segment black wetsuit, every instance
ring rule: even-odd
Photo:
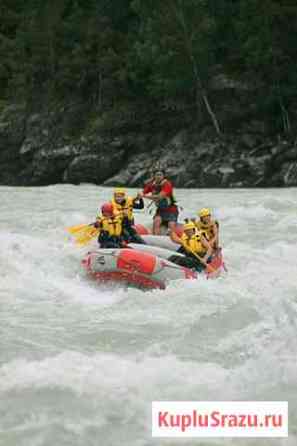
[[[175,255],[172,255],[168,260],[180,266],[183,266],[190,269],[193,269],[198,272],[202,272],[205,268],[205,265],[200,262],[193,254],[189,253],[181,246],[178,250],[177,252],[184,254],[184,257],[179,256]]]
[[[100,248],[105,248],[103,249],[112,248],[116,248],[114,249],[122,248],[123,237],[111,236],[105,231],[101,231],[99,236],[98,239],[98,243],[100,244]]]
[[[134,227],[134,220],[129,220],[126,216],[123,220],[123,234],[124,240],[128,242],[128,243],[132,243],[147,244],[137,232]],[[143,198],[137,198],[133,200],[133,209],[143,209],[144,207],[144,202]]]

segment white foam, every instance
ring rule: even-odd
[[[176,191],[179,201],[185,208],[181,217],[195,216],[199,207],[210,206],[220,220],[221,234],[228,274],[217,280],[178,281],[169,285],[167,289],[144,292],[134,289],[102,287],[86,278],[79,262],[89,247],[77,248],[64,230],[67,226],[93,221],[99,207],[109,196],[111,190],[88,185],[79,186],[64,185],[44,188],[0,188],[4,198],[0,204],[0,281],[0,408],[5,416],[0,422],[0,432],[7,444],[42,445],[59,444],[59,446],[92,444],[92,435],[97,435],[105,446],[162,444],[150,439],[150,403],[152,399],[289,399],[290,423],[295,433],[297,424],[296,355],[297,286],[295,189],[280,190]],[[266,441],[265,445],[292,446],[297,439],[291,434],[290,438],[276,443]],[[146,212],[138,212],[137,220],[148,225],[152,217]],[[217,441],[205,444],[237,445],[236,441]],[[240,444],[258,446],[257,442],[250,440]],[[57,417],[57,403],[62,414]]]

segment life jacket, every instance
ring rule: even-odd
[[[121,204],[117,203],[113,197],[112,202],[113,207],[116,211],[121,217],[127,216],[129,221],[132,221],[133,219],[133,198],[131,197],[127,197]]]
[[[164,197],[159,201],[164,204],[160,207],[165,208],[164,203],[166,199],[168,207],[175,206],[176,206],[176,200],[173,194],[172,194],[169,196]],[[164,179],[160,184],[157,184],[154,180],[152,183],[153,194],[158,194],[161,192],[163,185],[169,180]],[[157,208],[159,207],[158,205],[157,204]]]
[[[213,238],[215,234],[214,230],[214,226],[216,225],[218,229],[219,225],[219,224],[217,221],[211,220],[209,224],[205,224],[200,221],[202,220],[196,220],[195,224],[196,224],[197,229],[202,232],[202,233],[208,241],[209,240]]]
[[[118,215],[114,217],[106,217],[102,216],[99,220],[100,224],[100,230],[106,232],[107,232],[110,237],[120,237],[122,234],[122,219],[120,215]]]
[[[192,251],[200,256],[202,256],[207,252],[206,248],[202,245],[201,238],[203,235],[200,231],[196,231],[195,234],[190,237],[189,237],[184,233],[181,238],[185,250],[187,250],[187,246],[189,248],[188,252],[191,253],[191,250]]]

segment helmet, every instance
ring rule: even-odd
[[[103,215],[112,216],[113,216],[113,207],[112,203],[111,203],[107,202],[109,203],[104,203],[101,208],[101,211]]]
[[[126,190],[123,188],[116,188],[113,193],[115,194],[113,195],[117,194],[126,195]]]
[[[189,223],[184,224],[183,228],[184,230],[185,231],[189,230],[196,229],[196,225],[192,222],[187,222]]]
[[[199,213],[199,217],[203,217],[210,216],[211,214],[211,213],[210,209],[206,208],[204,208],[200,210]]]

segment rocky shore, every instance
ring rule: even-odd
[[[140,186],[150,174],[151,169],[156,165],[166,168],[169,176],[175,183],[177,187],[193,188],[214,187],[284,187],[297,186],[297,139],[267,133],[262,122],[258,120],[250,120],[244,127],[226,133],[219,138],[208,125],[198,130],[182,122],[163,131],[161,126],[156,128],[144,127],[119,128],[110,132],[76,130],[76,123],[64,124],[69,112],[65,110],[27,114],[20,106],[10,105],[2,110],[0,117],[0,185],[35,186],[59,183],[92,183],[111,186],[116,185]]]

